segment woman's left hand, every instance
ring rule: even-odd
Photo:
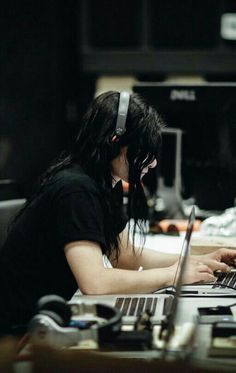
[[[206,264],[214,271],[219,270],[223,272],[227,272],[230,271],[231,267],[236,267],[236,250],[229,249],[223,248],[221,248],[209,254],[197,255],[193,255],[192,257],[202,263]]]

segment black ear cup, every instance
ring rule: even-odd
[[[71,317],[71,311],[69,306],[63,298],[59,296],[55,295],[47,295],[40,298],[37,303],[37,309],[36,311],[37,313],[46,315],[50,317],[61,326],[66,326],[69,324]]]
[[[44,310],[42,310],[37,313],[40,315],[44,315],[50,317],[50,319],[51,319],[56,322],[56,324],[62,327],[66,326],[65,325],[65,323],[63,319],[56,313],[52,311]]]
[[[114,339],[114,337],[118,335],[121,329],[122,321],[122,315],[119,309],[105,305],[101,304],[97,304],[96,307],[96,311],[98,316],[106,319],[105,323],[100,325],[98,328],[99,341],[102,342],[108,342]]]

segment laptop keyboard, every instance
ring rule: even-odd
[[[226,285],[231,288],[235,289],[236,291],[236,271],[232,271],[228,273],[221,273],[219,274],[215,283],[213,286],[213,288],[226,288]]]
[[[154,316],[157,307],[158,299],[155,297],[120,297],[116,299],[116,301],[115,306],[119,309],[120,309],[124,317],[125,316],[139,316],[142,312],[146,311],[150,311]]]

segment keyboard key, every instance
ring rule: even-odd
[[[122,313],[125,315],[129,314],[128,313],[129,305],[130,307],[131,298],[125,298],[124,304],[122,309]]]
[[[157,298],[154,298],[154,300],[152,306],[151,312],[154,316],[156,310],[157,302]]]
[[[232,272],[225,273],[221,273],[219,274],[216,282],[213,286],[213,288],[226,288],[228,285],[231,289],[232,288],[236,289],[236,272],[232,271]]]
[[[115,307],[118,307],[116,308],[121,309],[124,301],[124,298],[117,298],[115,303]]]
[[[153,298],[149,297],[151,298],[147,298],[145,307],[145,311],[150,311],[151,312],[153,300]]]
[[[135,314],[136,309],[138,302],[139,298],[133,298],[131,302],[130,310],[129,312],[129,316],[134,316]]]
[[[140,297],[138,306],[136,316],[139,316],[144,310],[145,298],[141,298]]]

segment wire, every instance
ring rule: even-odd
[[[163,287],[156,289],[158,290],[153,291],[152,294],[159,294],[160,292],[160,295],[162,291],[169,291],[169,293],[173,293],[174,294],[176,293],[176,289],[174,285],[170,285],[168,286]]]

